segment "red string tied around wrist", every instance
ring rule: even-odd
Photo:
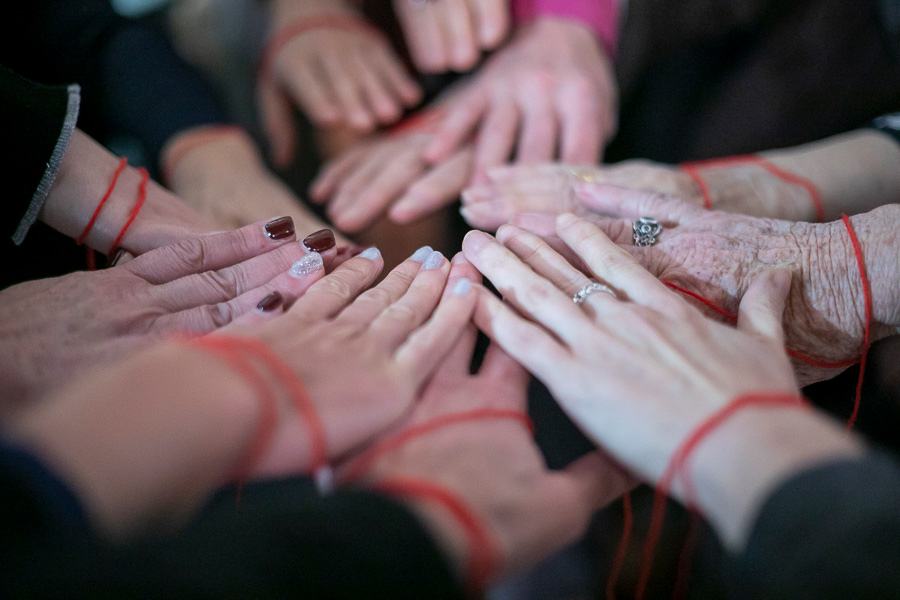
[[[265,46],[260,59],[258,72],[259,78],[271,76],[277,58],[281,51],[296,37],[310,31],[318,29],[331,29],[349,32],[361,32],[382,37],[381,31],[360,16],[351,14],[323,14],[299,18],[275,32]]]
[[[423,109],[412,114],[399,123],[392,127],[389,131],[389,135],[393,137],[409,133],[435,133],[438,129],[439,122],[444,119],[447,113],[447,109],[441,106]]]
[[[147,188],[149,181],[149,174],[147,170],[140,167],[137,171],[141,178],[138,189],[138,197],[129,214],[128,218],[107,252],[107,255],[112,255],[119,247],[124,237],[131,226],[137,218],[147,198]]]
[[[382,482],[375,487],[376,491],[393,497],[424,501],[439,505],[458,522],[466,534],[468,549],[468,558],[466,570],[466,580],[469,593],[475,598],[483,593],[500,563],[499,546],[484,524],[470,507],[452,492],[430,481],[407,478],[395,478]]]
[[[815,184],[808,179],[781,168],[770,161],[758,155],[748,154],[701,161],[688,162],[680,165],[680,170],[689,176],[699,187],[705,208],[709,210],[713,209],[713,201],[710,188],[702,176],[701,171],[728,167],[745,164],[750,164],[758,166],[778,178],[790,184],[799,186],[805,189],[809,196],[815,212],[817,222],[825,222],[825,211],[820,192]]]
[[[164,182],[171,187],[173,183],[174,173],[182,160],[193,151],[205,145],[231,137],[248,137],[243,128],[237,125],[223,124],[215,124],[192,129],[180,135],[164,150],[162,162],[160,166]]]
[[[109,186],[89,220],[86,226],[80,235],[75,240],[77,245],[83,245],[93,228],[102,210],[110,198],[116,186],[121,175],[126,169],[128,165],[127,158],[121,157],[119,161]],[[92,271],[96,269],[96,261],[93,249],[87,247],[86,256],[88,270]]]

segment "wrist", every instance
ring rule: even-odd
[[[168,142],[162,152],[162,161],[165,177],[170,186],[178,195],[182,195],[182,190],[226,183],[232,177],[244,178],[248,174],[257,174],[265,171],[265,166],[256,144],[245,131],[238,127],[214,125],[195,128],[181,133]]]

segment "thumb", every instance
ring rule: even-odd
[[[589,502],[593,509],[599,509],[613,502],[638,485],[638,481],[603,451],[597,450],[581,457],[570,464],[562,472]]]
[[[776,342],[782,347],[784,343],[783,316],[786,301],[791,285],[791,271],[785,268],[778,268],[762,273],[756,276],[745,293],[741,301],[738,312],[738,329],[750,333],[757,334]]]
[[[648,216],[653,217],[661,221],[679,221],[683,218],[705,212],[701,208],[680,199],[652,192],[633,190],[609,184],[593,183],[579,183],[574,187],[576,196],[582,205],[592,211],[610,216],[632,219]]]

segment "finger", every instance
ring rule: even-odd
[[[679,222],[681,219],[703,213],[704,209],[682,200],[647,191],[632,190],[608,184],[590,183],[577,183],[574,189],[576,196],[583,206],[598,213],[616,217],[631,218],[639,218],[645,216],[651,216],[662,222]]]
[[[462,72],[470,70],[476,63],[480,54],[476,38],[475,24],[467,0],[441,0],[438,4],[443,13],[441,21],[449,50],[449,64],[452,69]]]
[[[337,314],[373,283],[383,268],[383,259],[379,250],[373,247],[366,250],[359,255],[345,262],[325,277],[310,287],[302,297],[296,302],[287,315],[297,320],[312,322],[331,317]]]
[[[237,325],[250,325],[266,319],[274,313],[282,314],[315,283],[326,275],[322,257],[314,252],[306,255],[292,265],[287,271],[283,271],[269,282],[227,301],[200,306],[174,314],[166,321],[173,329],[205,332],[212,331],[233,322]],[[272,307],[269,298],[276,294],[279,300],[277,307]]]
[[[423,246],[414,252],[412,256],[393,269],[379,285],[363,293],[349,306],[340,314],[340,320],[361,330],[370,323],[389,306],[398,301],[409,288],[427,258],[434,252],[430,246]]]
[[[389,211],[389,217],[394,221],[401,224],[409,223],[419,218],[435,212],[456,200],[462,190],[471,178],[474,165],[474,149],[468,148],[456,154],[448,161],[436,167],[415,183],[408,190]]]
[[[351,169],[346,172],[343,180],[339,182],[337,190],[329,204],[329,215],[333,217],[345,211],[357,201],[360,193],[369,186],[389,164],[394,163],[395,169],[398,163],[404,163],[413,161],[414,153],[409,147],[399,149],[395,146],[390,144],[382,144],[371,148],[357,157]]]
[[[572,496],[580,506],[588,515],[614,501],[632,489],[637,485],[637,481],[601,451],[595,451],[587,454],[574,461],[558,474],[562,483],[571,488]]]
[[[477,143],[475,172],[472,180],[480,183],[487,180],[486,172],[492,168],[508,162],[512,154],[515,144],[515,138],[519,123],[519,110],[515,103],[508,99],[504,99],[492,105],[484,120]]]
[[[551,282],[558,288],[570,297],[583,288],[592,283],[584,274],[572,266],[539,237],[517,227],[509,225],[503,225],[497,232],[497,239],[537,273]]]
[[[277,86],[270,78],[263,78],[258,85],[258,106],[262,127],[269,144],[270,154],[275,165],[280,168],[288,167],[293,158],[296,146],[296,132],[290,103]]]
[[[339,106],[346,117],[346,124],[361,131],[369,131],[375,126],[375,117],[368,108],[363,99],[363,92],[359,84],[360,77],[352,63],[344,61],[336,55],[323,55],[321,59],[331,88]]]
[[[152,284],[161,284],[194,274],[228,267],[278,248],[296,239],[293,221],[290,217],[283,217],[266,222],[261,221],[236,230],[189,239],[145,253],[122,267]]]
[[[438,18],[437,8],[431,3],[415,6],[407,0],[400,0],[394,4],[413,62],[418,70],[423,73],[439,73],[447,70],[449,63],[448,51],[443,40],[443,36]]]
[[[466,94],[461,98],[450,105],[448,114],[441,123],[431,142],[425,151],[424,157],[426,161],[435,164],[445,161],[465,142],[481,120],[489,105],[486,96],[479,91],[475,90]]]
[[[315,178],[310,186],[310,199],[317,204],[321,204],[331,198],[336,191],[339,183],[349,175],[358,165],[358,161],[365,148],[359,147],[345,152],[340,156],[326,165]]]
[[[664,313],[668,311],[672,313],[685,310],[686,305],[683,300],[672,292],[653,275],[644,269],[631,254],[610,239],[597,227],[571,214],[564,214],[557,218],[557,232],[559,236],[587,266],[594,275],[615,290],[620,299],[629,299],[639,304],[651,307]]]
[[[232,321],[233,327],[257,327],[270,320],[276,317],[284,314],[284,299],[280,292],[276,291],[271,291],[265,295],[257,294],[260,299],[253,310],[243,313]]]
[[[359,78],[359,82],[366,102],[380,124],[388,124],[397,120],[403,112],[402,102],[392,92],[379,77],[376,57],[372,56],[361,57],[355,55],[353,59],[355,67],[355,72]]]
[[[478,41],[482,49],[489,50],[497,46],[508,34],[510,27],[510,9],[508,0],[476,0],[470,2],[470,8],[473,12],[474,19],[477,24]]]
[[[477,298],[472,282],[467,278],[460,278],[451,286],[447,286],[439,303],[428,322],[413,332],[398,349],[395,355],[397,363],[413,376],[418,384],[423,383],[456,347],[458,341],[466,335],[467,327],[471,320]]]
[[[475,347],[477,341],[478,331],[473,323],[468,323],[465,327],[454,347],[448,354],[440,368],[435,374],[435,378],[444,377],[452,381],[458,381],[460,377],[469,375]],[[481,274],[465,258],[461,252],[455,255],[451,261],[451,268],[444,294],[457,289],[457,285],[467,285],[459,283],[464,279],[471,283],[481,282]]]
[[[396,55],[389,48],[384,47],[381,52],[380,60],[378,61],[380,77],[409,108],[422,101],[423,93],[418,83],[412,78]]]
[[[480,369],[478,375],[491,379],[497,379],[505,381],[510,387],[509,399],[515,401],[519,400],[521,404],[511,407],[525,411],[527,407],[527,398],[524,394],[529,384],[531,376],[523,367],[497,344],[493,343],[488,347]]]
[[[463,251],[467,259],[497,288],[507,301],[567,342],[571,342],[580,336],[587,325],[587,316],[568,297],[549,281],[536,274],[516,256],[490,236],[480,231],[470,231],[463,241]]]
[[[561,133],[560,156],[563,163],[574,165],[594,165],[598,163],[604,139],[604,129],[599,113],[598,100],[593,96],[593,92],[580,86],[569,86],[560,91],[559,112],[561,123]]]
[[[544,94],[538,92],[531,94],[531,98],[523,108],[523,113],[519,145],[517,151],[517,163],[536,164],[545,162],[553,159],[556,151],[558,125],[557,118]],[[491,167],[497,166],[502,163],[497,163]]]
[[[556,234],[556,215],[545,213],[522,213],[514,217],[512,224],[544,239],[552,237],[558,237]]]
[[[136,256],[127,250],[120,248],[113,254],[107,267],[108,268],[112,268],[118,266],[123,266],[134,260]]]
[[[371,324],[370,331],[382,343],[392,348],[396,348],[417,328],[429,318],[436,307],[444,289],[450,269],[450,265],[440,252],[433,252],[426,260],[407,291],[399,300],[386,308]]]
[[[779,268],[764,272],[756,276],[748,288],[741,301],[738,312],[738,329],[770,339],[780,347],[784,345],[783,315],[786,301],[791,285],[791,271]]]
[[[313,122],[321,126],[333,126],[339,124],[348,117],[343,115],[338,107],[337,99],[329,83],[328,78],[315,64],[304,63],[295,65],[288,76],[284,77],[284,82],[292,97],[300,106]]]

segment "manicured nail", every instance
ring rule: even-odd
[[[420,248],[414,252],[410,259],[416,262],[423,263],[433,251],[431,247],[426,245]]]
[[[271,221],[266,224],[264,228],[267,236],[271,239],[276,240],[280,240],[288,238],[294,235],[295,231],[294,223],[292,217],[286,216]]]
[[[558,216],[557,219],[557,225],[560,227],[567,227],[575,223],[578,219],[576,216],[570,213],[565,213]]]
[[[444,259],[443,254],[438,251],[434,251],[428,256],[423,265],[423,269],[435,269],[440,267]]]
[[[471,287],[471,282],[467,279],[463,278],[456,283],[452,291],[453,295],[461,296],[467,294]]]
[[[275,291],[265,297],[257,304],[256,309],[260,312],[265,313],[273,311],[282,305],[284,298],[279,292]]]
[[[108,265],[110,268],[116,266],[119,261],[125,255],[125,250],[121,248],[117,248],[109,261]]]
[[[483,232],[476,230],[472,230],[465,236],[463,244],[465,248],[476,252],[490,241],[490,236],[489,236]]]
[[[371,260],[377,260],[381,255],[380,251],[374,247],[370,247],[365,250],[359,254],[359,257]]]
[[[289,271],[290,275],[299,279],[309,275],[322,268],[323,268],[323,261],[321,255],[316,252],[311,252],[292,265]]]
[[[334,247],[336,243],[334,233],[329,229],[322,229],[304,238],[303,245],[306,249],[312,252],[323,252],[329,250]]]

